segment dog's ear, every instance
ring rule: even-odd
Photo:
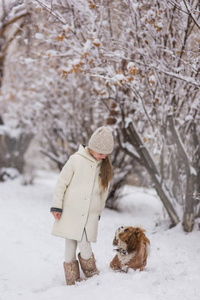
[[[148,238],[147,238],[145,234],[146,230],[143,229],[139,227],[136,227],[135,230],[137,237],[139,243],[143,242],[149,244],[150,244],[150,242]]]
[[[137,239],[133,231],[129,237],[127,243],[127,252],[129,253],[136,250],[137,246]]]
[[[140,246],[142,240],[145,236],[144,231],[146,231],[138,227],[134,228],[133,229],[133,230],[130,235],[129,238],[127,245],[127,251],[129,252],[136,251]]]

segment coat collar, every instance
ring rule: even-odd
[[[93,162],[97,165],[101,164],[102,163],[96,160],[95,159],[88,151],[87,148],[88,150],[88,148],[81,145],[80,144],[78,151],[75,153],[82,156]]]

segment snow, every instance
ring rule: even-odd
[[[35,38],[40,40],[44,40],[44,35],[40,33],[36,33],[35,36]]]
[[[193,120],[193,116],[192,115],[188,115],[185,117],[185,121],[192,121]]]
[[[135,64],[133,62],[129,62],[127,66],[128,71],[130,68],[135,68]]]
[[[90,51],[92,44],[91,40],[87,40],[84,46],[84,52],[86,52]]]
[[[63,30],[68,31],[70,30],[70,25],[66,24],[64,25],[63,26]]]
[[[17,17],[17,16],[22,15],[27,13],[27,9],[25,3],[21,3],[23,4],[18,4],[18,5],[12,8],[12,9],[9,13],[9,18],[10,20]]]
[[[63,300],[69,299],[74,300],[81,299],[113,300],[122,299],[153,300],[195,300],[199,299],[200,287],[199,283],[200,273],[200,232],[196,228],[190,235],[183,232],[181,224],[170,230],[168,218],[164,217],[162,206],[154,191],[127,186],[124,190],[124,196],[120,203],[118,212],[105,209],[99,223],[98,243],[92,244],[98,267],[100,271],[100,275],[81,282],[74,286],[65,286],[63,264],[64,252],[64,239],[51,236],[51,230],[53,223],[53,218],[49,211],[52,199],[52,195],[57,177],[56,173],[41,171],[37,173],[34,185],[23,186],[20,178],[0,184],[1,217],[0,278],[0,300],[52,300],[56,299]],[[115,254],[112,244],[115,230],[122,225],[134,226],[141,225],[146,231],[147,236],[151,242],[151,254],[144,272],[130,270],[126,273],[117,273],[109,268],[109,264]]]
[[[122,143],[123,148],[125,148],[131,153],[135,156],[139,158],[138,159],[140,158],[137,151],[135,149],[130,143],[126,142],[127,143]]]
[[[21,132],[22,131],[18,128],[12,128],[7,125],[0,125],[0,135],[5,135],[5,134],[11,137],[12,138],[18,138]]]
[[[150,85],[151,84],[155,84],[157,80],[156,79],[155,75],[151,75],[149,78]]]
[[[131,4],[133,9],[135,10],[133,11],[137,11],[138,6],[140,5],[137,3],[132,2]]]
[[[190,166],[190,174],[196,176],[197,176],[197,172],[195,168],[192,166]]]
[[[33,59],[29,57],[28,57],[24,59],[25,64],[28,64],[26,65],[33,63],[35,63],[35,59]]]
[[[119,79],[119,81],[124,79],[126,77],[122,74],[116,74],[115,77],[118,81]]]
[[[17,169],[10,167],[8,168],[1,168],[0,171],[0,175],[5,181],[10,178],[13,179],[19,176],[19,171]],[[9,158],[9,154],[8,155],[7,153],[6,158]]]

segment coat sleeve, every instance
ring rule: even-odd
[[[64,166],[59,175],[58,178],[54,192],[53,197],[53,199],[51,211],[56,208],[62,210],[64,197],[66,190],[70,183],[72,179],[74,172],[74,167],[73,158],[72,155]]]

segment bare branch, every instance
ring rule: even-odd
[[[52,10],[52,6],[50,7],[49,7],[41,1],[40,0],[36,0],[40,5],[42,7],[47,11],[57,20],[62,24],[65,25],[68,23],[64,20],[63,19],[59,14]]]
[[[4,33],[5,31],[8,27],[9,26],[15,23],[24,17],[25,17],[30,13],[26,10],[23,10],[21,13],[15,16],[9,20],[4,22],[2,25],[2,27],[0,29],[0,38]]]
[[[199,30],[200,28],[200,24],[198,24],[194,16],[189,9],[187,4],[185,0],[183,0],[184,3],[188,13],[190,17],[191,17],[195,24],[198,28]]]

